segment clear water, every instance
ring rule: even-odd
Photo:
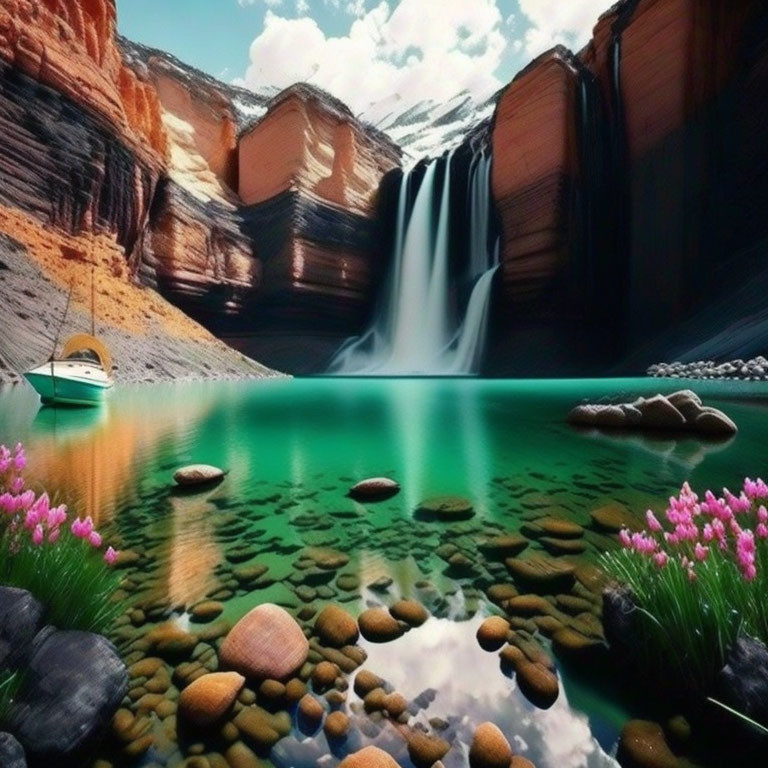
[[[119,387],[101,410],[42,410],[26,386],[0,390],[0,442],[27,444],[33,481],[56,491],[77,512],[89,513],[119,545],[148,555],[147,590],[178,605],[175,621],[186,624],[185,608],[218,587],[219,568],[232,546],[252,545],[254,560],[269,566],[272,583],[227,600],[225,618],[234,621],[259,602],[274,601],[296,611],[303,604],[293,586],[294,563],[306,547],[333,547],[352,558],[342,572],[359,576],[360,590],[332,595],[354,613],[371,604],[391,604],[399,595],[421,599],[434,613],[427,624],[391,644],[365,646],[370,656],[365,666],[383,675],[408,698],[435,691],[417,718],[444,718],[457,745],[465,744],[476,722],[489,719],[501,724],[539,768],[616,765],[610,755],[632,704],[609,699],[585,682],[562,673],[560,700],[547,713],[534,709],[500,671],[497,655],[484,653],[473,640],[478,621],[490,610],[481,587],[505,579],[498,567],[480,563],[468,573],[454,573],[434,552],[443,543],[469,544],[484,534],[513,530],[548,507],[587,526],[591,509],[616,500],[639,512],[659,505],[688,478],[698,487],[737,486],[744,475],[765,475],[767,409],[762,400],[742,400],[740,385],[711,385],[707,403],[724,408],[741,427],[737,438],[723,443],[578,432],[563,422],[568,409],[584,399],[635,395],[680,387],[651,380],[581,381],[495,381],[464,379],[370,379],[360,378]],[[423,498],[454,493],[472,499],[477,514],[471,521],[450,525],[415,521],[412,512]],[[171,494],[171,474],[179,465],[208,462],[230,470],[225,482],[216,488],[192,497]],[[336,765],[335,758],[315,762],[329,751],[322,732],[311,738],[297,731],[274,750],[272,760],[278,766]],[[349,486],[360,479],[383,474],[399,480],[402,493],[383,503],[361,505],[346,497]],[[370,741],[387,745],[407,767],[411,765],[390,728],[373,736],[353,727],[348,748]],[[604,536],[588,533],[587,561],[608,544]],[[383,575],[394,580],[386,596],[366,588]],[[444,761],[448,768],[467,765],[460,745]],[[182,760],[172,748],[151,758],[171,765]],[[246,523],[234,539],[219,530],[234,520]]]

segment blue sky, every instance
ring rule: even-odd
[[[611,5],[611,0],[117,0],[119,31],[130,39],[165,50],[218,78],[257,89],[266,86],[284,87],[297,80],[307,80],[332,92],[358,112],[392,97],[415,103],[423,98],[446,99],[464,89],[481,99],[506,82],[535,56],[560,41],[575,49],[585,43],[599,14]]]

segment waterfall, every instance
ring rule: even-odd
[[[470,164],[467,194],[467,210],[458,212],[469,224],[467,253],[463,254],[464,274],[457,280],[449,274],[451,250],[453,163],[454,154],[452,150],[445,159],[435,159],[428,164],[412,207],[408,207],[413,171],[404,171],[399,192],[392,269],[385,284],[379,307],[371,327],[362,337],[349,340],[337,354],[330,367],[332,373],[354,375],[470,375],[477,372],[482,362],[493,279],[498,264],[498,246],[489,249],[492,209],[490,188],[491,156],[484,153],[475,154]],[[463,303],[456,298],[463,290],[470,295]]]

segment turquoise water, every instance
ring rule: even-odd
[[[388,670],[388,681],[410,700],[429,690],[435,694],[415,718],[445,720],[455,746],[445,761],[446,768],[466,766],[465,745],[475,723],[491,718],[515,737],[519,749],[541,768],[616,765],[610,754],[633,703],[614,701],[561,670],[561,697],[550,711],[535,710],[500,670],[497,656],[481,651],[473,637],[478,623],[492,608],[483,591],[492,583],[510,581],[503,564],[481,561],[476,546],[481,537],[518,530],[527,521],[551,512],[589,527],[591,509],[617,501],[640,513],[650,506],[658,507],[688,478],[699,488],[738,485],[744,476],[766,474],[764,441],[768,411],[759,396],[747,401],[739,384],[697,386],[709,404],[725,409],[739,425],[739,436],[727,442],[703,442],[687,436],[671,439],[577,431],[563,422],[568,410],[580,401],[679,389],[679,383],[646,380],[552,381],[289,379],[273,381],[119,387],[101,410],[42,410],[26,386],[0,390],[0,442],[27,444],[33,482],[57,491],[75,511],[92,514],[112,541],[145,557],[133,601],[167,601],[172,621],[187,628],[187,609],[204,596],[217,595],[225,604],[224,618],[233,622],[259,602],[274,601],[295,612],[308,603],[342,602],[352,613],[405,596],[420,599],[434,614],[427,624],[390,645],[363,644],[370,655],[365,667]],[[470,521],[449,525],[414,520],[413,513],[421,499],[449,493],[471,499],[476,514]],[[172,494],[171,475],[179,465],[208,462],[230,471],[222,485],[196,496]],[[296,730],[272,751],[276,766],[310,766],[329,751],[322,732],[311,738]],[[324,580],[303,584],[295,564],[302,554],[322,548],[347,554],[350,563]],[[398,479],[403,490],[389,501],[362,506],[345,495],[357,480],[381,474]],[[247,591],[232,583],[233,563],[246,561],[269,566],[268,578]],[[386,729],[374,737],[363,727],[353,731],[349,744],[385,743],[405,766],[412,765]],[[607,536],[588,529],[581,561],[589,561],[613,543]],[[448,543],[467,553],[472,565],[463,569],[447,565],[436,550]],[[157,763],[173,765],[183,760],[175,744],[166,744],[149,755]],[[343,572],[360,586],[342,590],[334,578]],[[382,577],[393,581],[386,594],[368,588]],[[135,629],[137,635],[152,627],[150,622]],[[354,695],[346,706],[354,713]]]

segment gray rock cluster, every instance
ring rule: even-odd
[[[43,608],[27,591],[0,586],[0,650],[25,648],[24,654],[4,653],[3,666],[21,669],[24,675],[22,686],[12,705],[7,721],[2,725],[12,733],[0,733],[0,765],[21,768],[26,765],[25,756],[34,765],[63,765],[78,755],[102,733],[125,694],[128,678],[127,669],[111,643],[99,634],[75,631],[60,631],[50,626],[43,626]]]
[[[646,373],[650,376],[660,378],[684,378],[710,380],[727,380],[768,381],[768,360],[762,356],[747,360],[738,359],[721,363],[717,363],[711,360],[688,363],[677,362],[656,364],[649,367]]]
[[[682,390],[666,396],[659,394],[649,398],[640,398],[630,403],[608,404],[583,404],[573,409],[568,416],[568,422],[575,425],[617,429],[662,430],[677,432],[690,431],[701,435],[718,437],[732,435],[737,432],[737,426],[727,415],[717,409],[704,406],[700,398],[691,390]]]

